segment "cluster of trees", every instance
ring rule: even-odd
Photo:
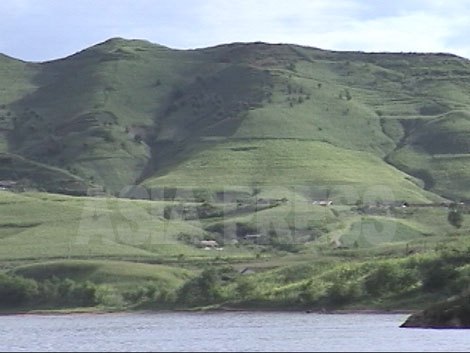
[[[5,308],[13,308],[25,306],[37,306],[60,307],[72,306],[76,307],[83,306],[93,306],[97,304],[96,298],[97,286],[89,282],[78,283],[69,279],[59,279],[55,278],[41,282],[17,276],[13,276],[5,274],[0,274],[0,307]]]
[[[252,304],[268,306],[318,308],[335,308],[350,304],[374,302],[396,298],[414,297],[420,293],[431,293],[448,297],[461,294],[470,289],[470,278],[467,271],[462,269],[469,264],[470,249],[454,251],[444,251],[439,255],[416,256],[399,260],[373,261],[359,264],[329,265],[327,272],[316,265],[293,266],[261,274],[244,274],[229,266],[210,265],[196,276],[189,278],[180,288],[170,289],[160,283],[150,281],[134,287],[125,289],[111,286],[56,278],[39,281],[0,273],[0,307],[9,309],[24,307],[45,307],[50,308],[103,306],[108,307],[135,307],[141,305],[166,308],[203,306],[226,303],[248,306]]]
[[[218,304],[226,302],[248,304],[255,302],[259,305],[298,307],[340,307],[344,305],[363,302],[368,303],[394,297],[404,297],[418,293],[438,293],[448,296],[461,294],[470,287],[470,278],[457,268],[468,263],[468,250],[460,253],[444,253],[437,257],[413,258],[404,261],[392,260],[349,267],[340,267],[324,276],[308,278],[308,274],[302,273],[291,281],[304,284],[298,285],[289,285],[289,279],[283,277],[283,271],[271,275],[274,282],[269,284],[258,275],[242,275],[228,267],[208,268],[198,276],[187,281],[183,287],[179,289],[174,297],[174,305],[191,306]],[[282,283],[287,283],[286,289],[280,289]],[[297,282],[305,276],[305,281]]]
[[[153,283],[145,283],[130,289],[124,290],[105,285],[98,285],[89,281],[79,282],[69,279],[59,279],[55,277],[41,281],[0,273],[0,309],[12,309],[29,307],[42,308],[93,307],[99,305],[107,307],[124,307],[130,305],[136,305],[147,302],[175,303],[174,293],[169,291],[164,288]]]
[[[458,254],[444,254],[435,258],[424,258],[420,259],[414,258],[401,262],[392,260],[375,265],[371,268],[361,267],[354,269],[344,278],[338,278],[327,285],[327,289],[322,291],[320,286],[313,286],[304,288],[304,292],[300,294],[300,298],[313,298],[314,300],[303,302],[325,306],[331,306],[335,307],[356,302],[367,302],[396,297],[404,297],[408,294],[412,295],[418,293],[438,293],[450,296],[460,294],[470,287],[470,278],[456,269],[468,262],[468,250]]]
[[[311,98],[311,94],[306,92],[302,86],[297,87],[290,84],[290,83],[286,85],[287,101],[288,102],[291,109],[294,105],[303,103]]]

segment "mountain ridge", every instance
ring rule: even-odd
[[[106,39],[84,48],[80,49],[73,53],[65,56],[54,59],[36,60],[26,60],[4,53],[0,53],[0,57],[32,64],[45,64],[63,60],[85,51],[104,45],[109,44],[127,43],[131,42],[144,44],[159,47],[173,51],[202,51],[227,47],[238,46],[267,45],[268,46],[289,46],[338,54],[393,55],[430,56],[443,56],[456,58],[466,60],[470,59],[450,52],[430,51],[432,52],[408,51],[377,51],[355,50],[338,50],[321,48],[316,46],[283,42],[249,41],[239,41],[227,43],[223,43],[200,47],[188,48],[175,48],[145,39],[131,39],[117,36]]]
[[[112,38],[61,59],[39,63],[27,63],[12,59],[0,60],[0,72],[6,73],[0,80],[0,150],[4,154],[16,154],[31,160],[62,169],[88,182],[90,187],[101,186],[109,193],[117,194],[127,185],[141,183],[146,186],[177,187],[164,173],[186,176],[181,185],[204,186],[206,177],[195,165],[200,165],[220,176],[236,175],[250,185],[287,183],[282,171],[289,164],[292,185],[329,185],[331,180],[338,180],[336,184],[355,185],[361,191],[376,185],[365,172],[355,173],[369,164],[367,154],[378,157],[384,162],[376,162],[384,172],[389,164],[400,171],[382,182],[392,185],[391,190],[400,195],[406,178],[412,180],[420,199],[437,199],[441,196],[456,199],[470,198],[465,188],[470,176],[465,160],[470,156],[469,136],[470,86],[465,81],[470,75],[470,61],[452,54],[339,52],[288,44],[272,44],[261,42],[222,44],[214,47],[186,50],[172,49],[146,41]],[[347,168],[335,170],[333,150],[318,147],[321,141],[346,151],[360,151],[366,154]],[[263,139],[288,141],[282,151]],[[7,166],[0,166],[0,178],[10,178],[12,173]],[[317,178],[319,167],[337,173]],[[316,160],[298,158],[304,150],[310,151]],[[218,163],[229,155],[239,164],[229,167],[230,163]],[[30,180],[47,191],[50,186]],[[190,175],[200,175],[200,179],[193,179]],[[273,160],[273,165],[260,161]],[[293,141],[312,141],[299,144]]]

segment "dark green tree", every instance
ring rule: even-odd
[[[453,208],[449,211],[447,219],[450,224],[458,229],[462,227],[463,223],[463,216],[460,210],[456,208]]]
[[[24,304],[31,299],[37,295],[38,291],[37,283],[32,280],[21,278],[23,277],[9,276],[4,274],[0,274],[0,307],[13,307]]]
[[[221,299],[220,288],[220,274],[215,268],[206,268],[199,276],[189,280],[179,290],[177,296],[177,301],[182,304],[199,305],[214,303]]]

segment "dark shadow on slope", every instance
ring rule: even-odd
[[[241,65],[232,65],[210,76],[197,76],[194,81],[185,87],[174,91],[169,103],[156,119],[156,131],[148,142],[152,150],[152,158],[148,166],[142,175],[140,181],[155,175],[163,175],[168,168],[189,158],[195,153],[194,146],[209,148],[219,141],[231,136],[235,133],[247,115],[249,110],[262,107],[264,100],[270,98],[272,85],[272,78],[269,71]]]

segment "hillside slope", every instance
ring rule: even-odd
[[[205,188],[212,191],[237,190],[242,186],[257,192],[273,187],[310,188],[303,196],[324,191],[327,196],[345,197],[344,187],[356,190],[351,203],[380,187],[381,198],[404,199],[421,202],[439,200],[439,196],[455,199],[470,199],[470,163],[470,61],[448,54],[410,54],[335,52],[291,45],[270,45],[262,43],[237,43],[204,49],[184,51],[174,50],[144,41],[115,38],[60,60],[42,63],[26,63],[0,55],[0,151],[2,159],[15,156],[29,162],[26,175],[17,168],[2,165],[0,178],[28,181],[38,187],[52,192],[80,193],[84,186],[102,187],[107,193],[120,194],[126,185],[142,184],[149,187]],[[58,173],[55,177],[39,178],[31,170],[46,165]],[[57,186],[64,174],[69,177],[67,187]],[[80,180],[78,190],[70,190],[71,180]]]

